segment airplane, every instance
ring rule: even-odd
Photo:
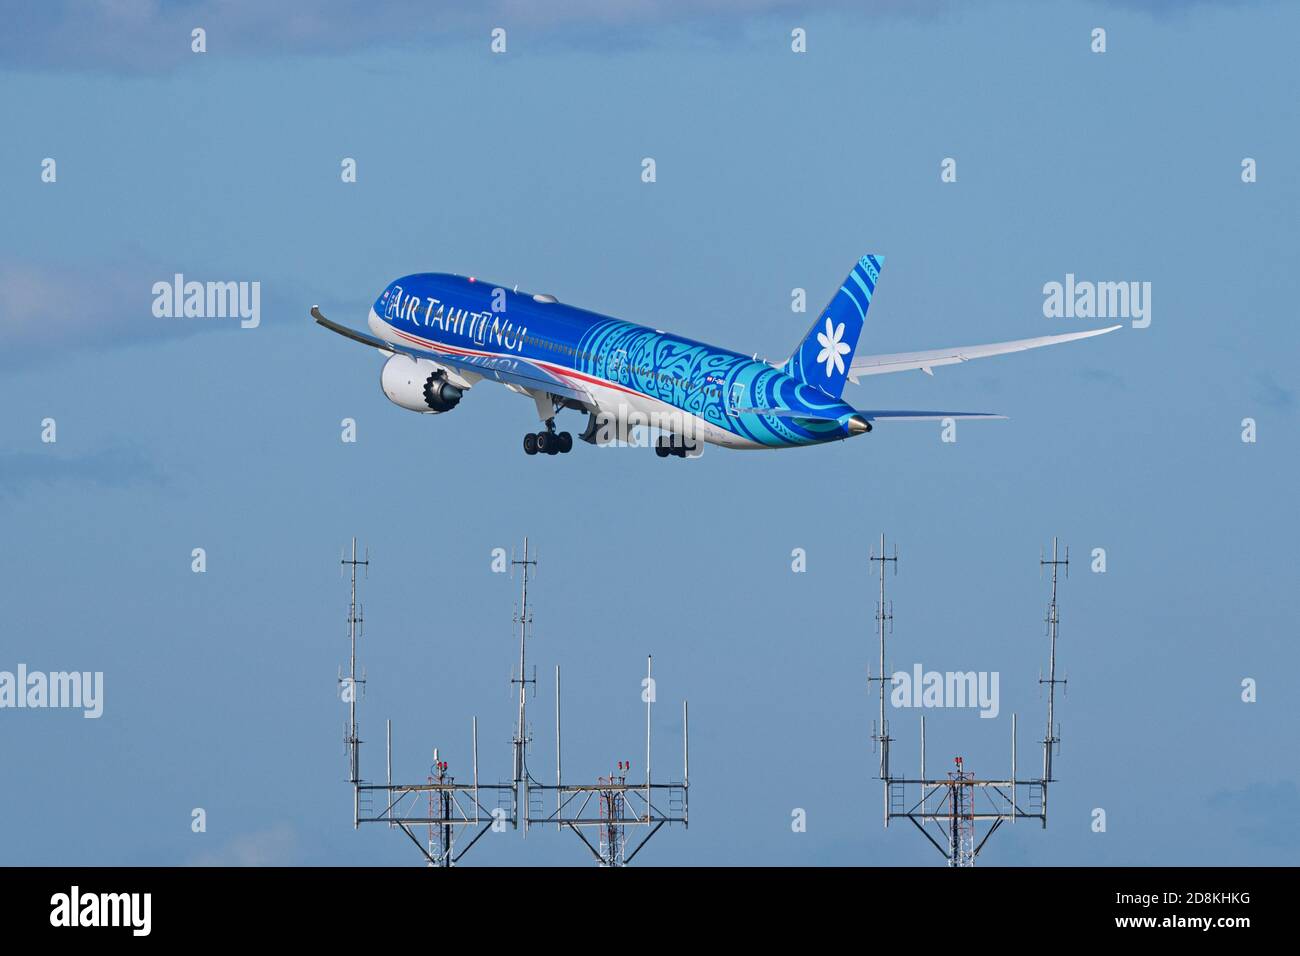
[[[526,455],[568,453],[574,445],[572,433],[556,430],[555,415],[565,408],[588,414],[579,439],[592,444],[628,443],[629,426],[647,425],[659,433],[654,446],[659,457],[698,457],[704,443],[736,449],[775,449],[821,444],[869,433],[878,422],[1003,418],[983,412],[857,409],[842,399],[845,384],[868,376],[916,369],[932,376],[933,368],[1102,335],[1120,326],[974,346],[854,357],[885,257],[866,254],[856,264],[790,357],[780,365],[676,335],[563,304],[550,294],[529,294],[470,277],[437,273],[412,274],[389,282],[368,312],[369,335],[329,320],[315,304],[310,311],[317,324],[387,355],[380,377],[384,395],[402,408],[431,415],[451,412],[478,383],[491,380],[533,400],[543,429],[523,436]]]

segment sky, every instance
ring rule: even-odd
[[[395,777],[424,780],[434,749],[465,780],[475,716],[483,780],[509,778],[516,578],[492,571],[494,549],[537,548],[531,770],[553,780],[553,667],[563,668],[565,775],[590,782],[625,759],[644,774],[644,658],[655,656],[654,773],[680,777],[681,700],[690,700],[691,824],[656,834],[637,865],[942,865],[942,858],[902,820],[884,828],[866,670],[877,654],[871,547],[883,532],[899,549],[888,669],[997,672],[999,716],[958,708],[926,710],[928,770],[942,773],[957,755],[979,776],[1009,773],[1011,713],[1018,714],[1021,774],[1041,761],[1048,588],[1038,559],[1058,535],[1072,562],[1060,585],[1060,745],[1047,829],[1024,821],[998,831],[980,856],[981,865],[1291,864],[1297,847],[1296,673],[1297,272],[1297,7],[1273,2],[592,3],[451,5],[325,2],[287,20],[251,1],[15,5],[0,46],[0,520],[1,670],[103,672],[103,716],[67,709],[0,709],[7,786],[0,793],[0,862],[8,864],[420,864],[402,834],[352,824],[337,675],[348,654],[342,550],[354,535],[369,552],[360,718],[363,775],[382,780],[384,721],[393,720]],[[1111,324],[1044,315],[1044,284],[1078,280],[1150,283],[1150,325],[1052,349],[864,380],[845,394],[860,407],[985,408],[1009,420],[960,423],[952,443],[935,423],[895,423],[843,444],[774,452],[710,450],[693,462],[580,444],[569,456],[525,458],[520,437],[537,426],[531,401],[484,384],[447,415],[418,416],[389,403],[378,388],[382,357],[314,326],[309,307],[357,327],[388,280],[419,270],[463,273],[779,361],[804,335],[813,316],[791,310],[794,288],[817,310],[863,253],[886,257],[858,354],[1002,341]],[[261,283],[261,322],[154,316],[152,286],[173,277]],[[591,857],[572,834],[537,829],[483,837],[464,865],[588,865]],[[916,772],[920,711],[891,708],[895,769]],[[192,28],[206,30],[206,53],[191,52]]]

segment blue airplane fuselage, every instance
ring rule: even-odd
[[[705,441],[736,448],[776,448],[815,444],[850,437],[847,422],[854,414],[853,407],[767,363],[735,352],[563,304],[550,297],[520,292],[469,277],[424,272],[396,279],[383,290],[370,311],[369,326],[374,335],[404,348],[427,353],[435,363],[440,355],[478,360],[517,358],[534,364],[590,396],[593,413],[677,416],[687,420],[688,428]],[[784,411],[783,416],[763,412],[767,409]]]

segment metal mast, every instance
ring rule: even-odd
[[[357,679],[357,640],[363,627],[363,616],[357,600],[357,567],[366,567],[368,572],[368,548],[364,560],[357,560],[357,542],[354,535],[351,544],[351,558],[342,557],[340,565],[350,567],[350,597],[348,619],[350,654],[348,677],[339,676],[340,691],[349,704],[349,716],[347,729],[345,733],[345,745],[349,759],[349,781],[354,787],[354,828],[359,825],[360,807],[360,792],[356,787],[360,783],[359,768],[359,739],[357,721],[357,699],[360,685],[365,683],[364,672],[361,680]]]
[[[477,720],[471,721],[472,783],[457,783],[435,749],[433,766],[425,784],[399,784],[392,781],[392,721],[387,721],[386,784],[369,783],[360,776],[359,739],[356,715],[357,689],[367,683],[364,672],[357,678],[357,641],[363,634],[363,615],[357,597],[357,567],[369,568],[368,549],[364,560],[358,560],[356,538],[352,539],[351,558],[344,557],[340,564],[350,567],[349,641],[350,655],[348,675],[339,674],[339,682],[348,705],[348,724],[345,737],[349,761],[349,781],[354,791],[354,828],[363,823],[378,823],[404,831],[431,866],[453,866],[494,824],[502,828],[513,819],[514,808],[490,810],[480,802],[480,790],[496,795],[499,803],[508,793],[513,801],[514,789],[508,784],[480,784],[478,779]],[[456,852],[455,843],[461,830],[477,826],[478,831],[464,848]],[[415,824],[429,826],[429,840],[423,844],[411,829]],[[382,809],[376,812],[372,803],[375,793],[383,799]],[[427,809],[420,813],[419,796],[427,796]]]
[[[1056,647],[1059,619],[1057,603],[1058,569],[1064,567],[1068,577],[1068,547],[1063,558],[1059,557],[1057,538],[1053,539],[1051,561],[1040,555],[1040,567],[1052,567],[1051,595],[1046,619],[1050,639],[1048,677],[1038,681],[1048,686],[1047,729],[1043,742],[1042,776],[1034,779],[1017,778],[1017,715],[1011,714],[1011,753],[1009,777],[984,779],[969,771],[961,757],[956,758],[954,770],[941,777],[926,774],[926,720],[920,719],[920,773],[914,778],[892,775],[888,759],[889,738],[884,717],[884,670],[885,620],[892,620],[892,608],[885,610],[883,560],[897,561],[897,554],[885,559],[883,535],[880,559],[872,553],[871,561],[881,561],[880,608],[877,613],[881,675],[870,680],[881,680],[880,730],[872,736],[882,744],[881,773],[885,794],[885,826],[894,818],[907,818],[952,866],[971,866],[993,833],[1003,824],[1021,819],[1035,819],[1046,828],[1048,785],[1054,781],[1052,759],[1061,738],[1055,720],[1054,687],[1067,681],[1056,678]],[[905,790],[910,787],[918,787],[918,798],[909,805]],[[1020,791],[1027,791],[1029,799],[1027,808],[1019,801]],[[977,839],[976,826],[986,822],[988,829]]]
[[[521,567],[521,597],[515,620],[519,627],[519,652],[518,677],[512,676],[511,683],[518,685],[518,706],[516,731],[512,742],[513,750],[513,782],[516,793],[516,807],[521,806],[525,808],[529,806],[529,782],[526,763],[526,750],[530,740],[526,720],[527,687],[531,685],[536,693],[536,677],[526,677],[526,644],[532,624],[532,615],[528,605],[528,586],[530,573],[537,565],[537,560],[529,558],[529,541],[525,536],[522,559],[512,559],[511,565]],[[514,824],[518,829],[518,816],[516,812]]]
[[[686,701],[682,703],[683,743],[683,776],[681,782],[653,782],[651,775],[651,723],[654,698],[651,659],[646,657],[646,768],[644,784],[628,783],[631,761],[620,761],[618,773],[599,778],[595,784],[565,784],[562,769],[559,667],[555,679],[556,783],[552,786],[537,782],[528,771],[527,756],[532,739],[526,716],[528,685],[536,692],[536,674],[528,675],[526,653],[533,622],[528,586],[538,562],[525,539],[522,559],[512,559],[511,564],[522,568],[521,592],[514,622],[519,626],[518,675],[512,673],[511,684],[518,684],[517,717],[512,740],[514,766],[511,782],[481,783],[479,778],[477,719],[471,721],[472,776],[469,782],[458,782],[436,748],[428,776],[420,783],[396,783],[392,775],[392,721],[387,726],[387,775],[385,783],[368,783],[360,777],[354,689],[366,680],[357,678],[356,642],[361,633],[362,616],[356,598],[356,567],[368,565],[368,560],[357,560],[355,538],[351,557],[352,583],[349,628],[351,654],[348,676],[338,675],[349,696],[349,722],[346,734],[354,799],[354,826],[373,822],[403,831],[430,866],[453,867],[486,833],[524,825],[551,823],[576,833],[602,865],[627,865],[664,824],[688,824],[688,714]],[[635,846],[629,847],[624,833],[628,827],[644,827],[645,834]],[[555,791],[555,810],[546,816],[539,803],[549,791]],[[594,844],[583,833],[590,827],[600,828]],[[427,826],[427,838],[422,842],[412,828]],[[385,801],[376,812],[370,803],[376,793]],[[482,797],[495,798],[495,808],[483,802]],[[529,795],[537,796],[539,804],[533,807]],[[462,847],[457,843],[462,836],[469,837]]]
[[[886,604],[885,587],[885,564],[892,564],[896,576],[898,559],[896,544],[893,556],[886,556],[885,537],[882,531],[880,538],[880,551],[878,557],[874,551],[869,555],[869,563],[879,563],[879,597],[875,616],[878,627],[879,649],[879,671],[877,676],[871,676],[868,668],[868,683],[879,682],[879,722],[873,726],[872,741],[879,744],[879,776],[882,781],[890,780],[889,749],[892,739],[889,735],[885,709],[887,676],[885,659],[886,627],[892,632],[893,615],[892,604]],[[885,791],[884,819],[886,828],[890,819],[889,789],[886,784]]]
[[[602,866],[623,866],[626,862],[625,846],[626,788],[626,771],[631,763],[624,761],[618,761],[618,772],[598,778],[598,785],[608,788],[600,790],[599,807],[603,822],[599,829],[598,855]]]
[[[559,829],[567,828],[581,840],[600,866],[626,866],[665,824],[689,824],[689,714],[687,701],[682,701],[683,747],[682,781],[653,782],[651,774],[651,742],[652,708],[655,698],[651,657],[648,656],[643,695],[646,705],[646,767],[644,784],[628,783],[632,762],[624,759],[617,762],[617,772],[597,778],[595,783],[565,783],[561,772],[560,731],[560,671],[557,665],[555,683],[556,759],[557,769],[555,786],[534,783],[532,788],[542,793],[553,790],[556,795],[556,810],[544,815],[527,807],[526,824],[556,824]],[[627,827],[643,827],[647,830],[634,847],[629,848],[625,832]],[[588,839],[583,830],[597,829],[595,841]]]
[[[1060,745],[1059,730],[1054,721],[1054,687],[1067,681],[1055,679],[1056,653],[1059,619],[1057,601],[1058,569],[1064,567],[1068,578],[1069,552],[1067,547],[1064,559],[1058,559],[1058,539],[1053,536],[1051,561],[1040,558],[1040,567],[1051,566],[1051,595],[1046,619],[1050,641],[1048,678],[1039,682],[1048,686],[1047,725],[1043,743],[1043,771],[1042,804],[1044,829],[1046,825],[1047,784],[1053,781],[1052,768],[1053,751]]]
[[[947,864],[951,867],[973,867],[975,863],[976,848],[975,843],[974,788],[968,784],[974,780],[974,774],[965,770],[962,757],[958,756],[954,759],[955,769],[949,772],[948,800],[950,817],[948,821],[949,844]]]

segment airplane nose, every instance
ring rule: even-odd
[[[850,435],[858,435],[872,431],[872,425],[863,415],[854,414],[847,419],[846,426]]]

